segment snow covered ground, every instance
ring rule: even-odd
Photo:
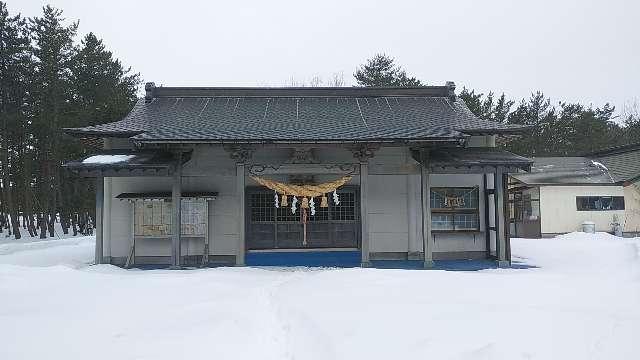
[[[603,234],[591,235],[576,233],[552,239],[535,240],[513,239],[512,244],[515,260],[538,268],[488,270],[473,272],[360,269],[282,269],[226,268],[180,271],[158,270],[126,270],[107,265],[89,266],[93,255],[93,238],[82,238],[0,244],[0,359],[181,359],[185,358],[240,359],[400,359],[640,359],[640,282],[639,239],[623,239]]]

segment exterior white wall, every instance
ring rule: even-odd
[[[636,234],[640,233],[640,181],[635,183],[631,183],[624,187],[625,204],[624,231],[626,233]]]
[[[541,186],[540,194],[541,234],[549,234],[566,233],[580,230],[582,222],[587,221],[593,221],[596,225],[596,231],[611,231],[611,225],[615,213],[619,220],[623,221],[625,217],[625,210],[613,211],[577,211],[576,200],[576,196],[624,196],[624,191],[622,186]]]
[[[411,157],[408,149],[400,147],[381,148],[369,162],[369,185],[367,215],[370,240],[370,251],[376,253],[413,253],[422,251],[420,183],[419,166]],[[208,210],[210,255],[235,255],[240,226],[244,226],[244,221],[238,217],[239,207],[236,191],[236,170],[234,162],[222,148],[211,146],[198,146],[183,171],[183,191],[209,191],[218,192],[217,199],[209,202]],[[168,177],[109,178],[105,195],[111,199],[108,219],[109,239],[105,240],[105,256],[127,258],[132,241],[132,206],[129,202],[113,199],[119,194],[125,192],[138,192],[171,191],[172,178]],[[484,197],[482,191],[482,175],[445,175],[435,174],[431,176],[432,187],[455,186],[480,186],[480,215],[481,231],[477,233],[466,233],[436,234],[434,252],[484,251],[486,242],[484,236]],[[170,256],[170,239],[136,239],[136,256]],[[320,161],[328,163],[356,163],[349,150],[337,148],[317,149],[317,156]],[[266,149],[255,153],[252,163],[280,163],[289,159],[289,149]],[[201,255],[203,239],[185,239],[182,246],[183,255]],[[336,176],[317,176],[318,181],[330,180]],[[358,185],[360,180],[356,173],[350,184]],[[247,186],[257,185],[247,178]]]

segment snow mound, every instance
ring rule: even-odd
[[[16,241],[0,243],[0,264],[7,264],[37,267],[43,267],[60,265],[69,266],[75,268],[82,267],[93,262],[95,243],[95,236],[78,237],[35,241]]]
[[[547,239],[512,239],[512,251],[513,259],[546,270],[584,274],[591,276],[599,274],[605,276],[631,274],[636,274],[639,266],[639,252],[640,238],[629,239],[617,237],[606,233],[598,233],[594,234],[575,232]]]

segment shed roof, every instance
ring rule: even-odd
[[[508,151],[496,148],[438,148],[429,152],[429,163],[431,167],[464,167],[487,166],[509,166],[518,168],[528,171],[533,162],[533,160],[514,154]]]
[[[605,149],[589,154],[595,159],[605,165],[616,179],[622,181],[635,181],[640,179],[640,143],[638,144],[632,144]]]
[[[64,164],[63,167],[80,175],[85,177],[108,176],[168,176],[173,172],[177,162],[173,154],[165,151],[146,151],[124,150],[106,150],[95,154],[86,156],[78,160],[70,161]],[[185,163],[189,158],[189,154],[182,159]]]
[[[526,127],[499,123],[478,119],[455,94],[453,84],[445,86],[410,88],[190,88],[147,86],[147,97],[139,101],[123,120],[111,123],[80,128],[65,129],[68,133],[80,136],[116,136],[129,137],[138,142],[330,142],[456,140],[471,134],[521,133]]]
[[[529,173],[523,173],[513,174],[512,177],[523,183],[531,185],[608,185],[620,183],[609,171],[605,165],[586,157],[538,157],[533,159],[534,162]]]

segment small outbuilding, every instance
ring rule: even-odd
[[[636,181],[640,175],[640,164],[637,158],[629,157],[629,153],[615,153],[607,150],[582,157],[536,157],[529,173],[512,174],[509,186],[510,200],[510,229],[513,236],[530,238],[549,237],[565,233],[582,230],[584,223],[594,223],[596,231],[633,235],[638,233],[638,189]]]

